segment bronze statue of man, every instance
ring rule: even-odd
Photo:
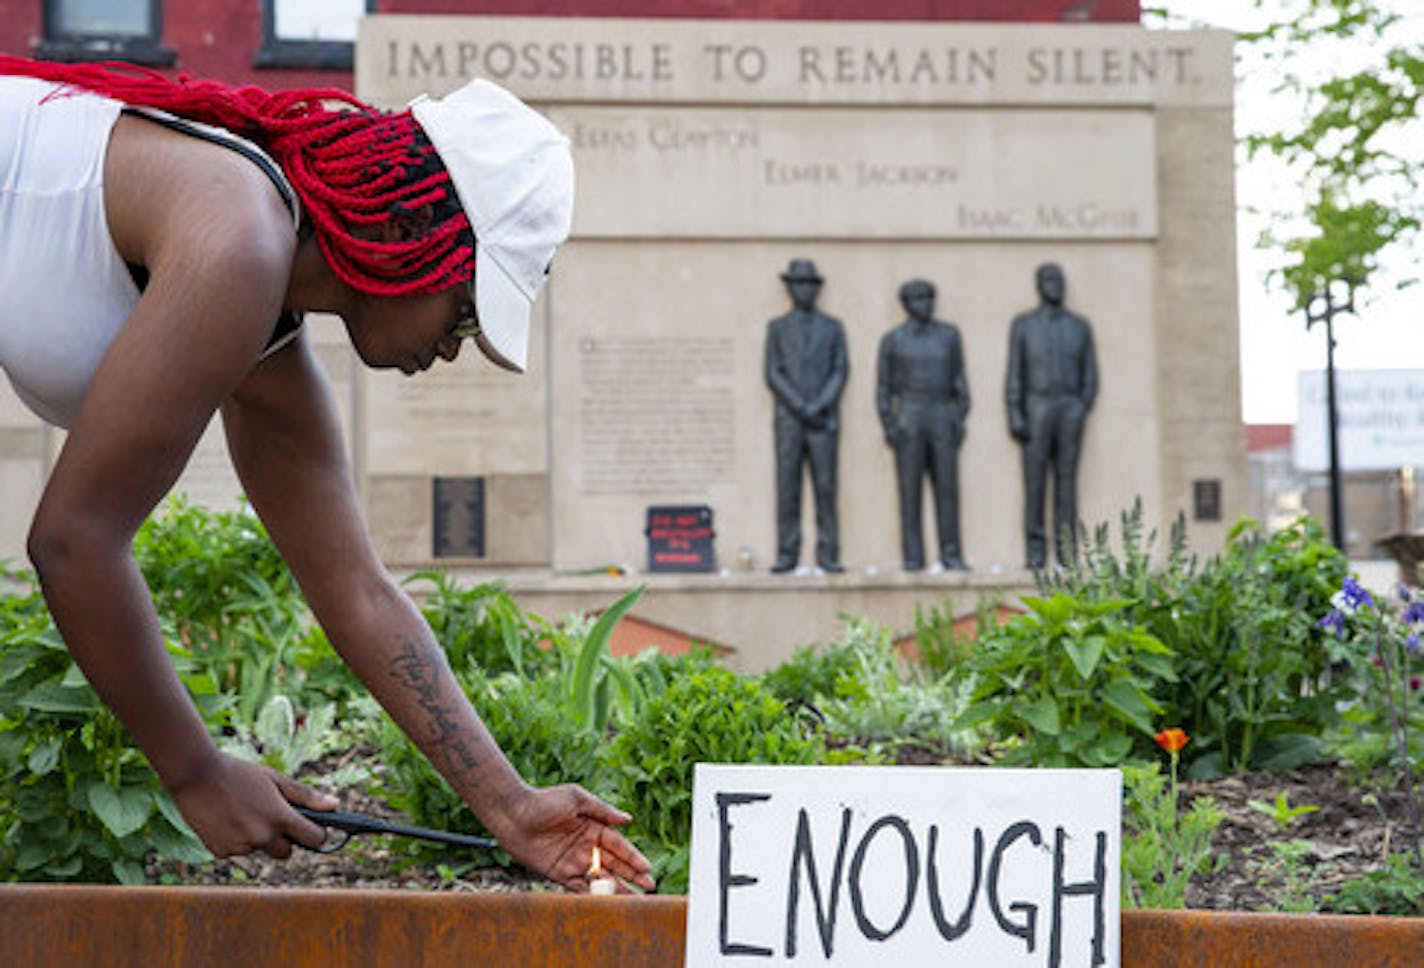
[[[927,474],[934,494],[938,544],[938,564],[945,569],[964,570],[959,528],[957,457],[970,404],[960,332],[956,326],[933,318],[936,290],[927,280],[915,279],[902,284],[898,296],[908,318],[881,338],[877,370],[877,407],[887,443],[894,449],[898,482],[903,566],[907,571],[920,571],[925,565],[921,510],[923,484]]]
[[[823,572],[841,572],[836,515],[838,431],[838,402],[847,379],[848,363],[843,323],[815,308],[824,281],[811,260],[794,259],[781,277],[794,306],[790,312],[768,322],[765,355],[765,379],[775,399],[774,428],[776,453],[778,553],[770,571],[780,574],[795,569],[800,555],[802,468],[809,465],[815,504],[817,533],[816,560]]]
[[[1045,503],[1049,466],[1053,465],[1053,520],[1056,558],[1061,566],[1075,558],[1077,521],[1076,478],[1083,427],[1097,392],[1098,375],[1092,333],[1087,320],[1063,307],[1067,287],[1062,269],[1054,263],[1039,265],[1036,276],[1040,305],[1015,317],[1010,331],[1006,393],[1010,433],[1022,446],[1025,499],[1024,518],[1027,564],[1036,570],[1046,566]]]

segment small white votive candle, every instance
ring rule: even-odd
[[[617,883],[615,879],[604,875],[601,869],[601,851],[596,845],[593,849],[591,864],[587,875],[590,881],[589,895],[610,896],[617,894]]]

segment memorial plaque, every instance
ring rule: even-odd
[[[368,468],[391,474],[485,475],[492,470],[514,473],[542,473],[546,456],[543,439],[528,430],[542,419],[545,389],[540,371],[513,378],[508,372],[493,366],[470,344],[457,361],[436,365],[412,379],[396,371],[363,369],[356,378],[368,418],[362,444]],[[541,312],[537,309],[531,318],[531,358],[543,359]],[[500,455],[498,468],[488,467],[486,457],[496,452]]]
[[[485,481],[483,477],[434,477],[433,482],[433,556],[437,558],[468,557],[485,557]]]
[[[1221,520],[1221,481],[1217,479],[1204,479],[1193,481],[1193,498],[1194,520],[1212,522]]]
[[[717,569],[714,544],[713,511],[708,505],[695,506],[653,506],[648,508],[646,533],[648,540],[648,571],[653,572],[708,572]]]

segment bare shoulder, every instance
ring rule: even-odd
[[[272,181],[254,163],[231,149],[171,130],[146,119],[125,115],[116,122],[105,163],[105,203],[110,229],[119,252],[128,261],[157,270],[166,260],[182,264],[189,273],[208,263],[233,267],[231,259],[241,260],[245,268],[258,270],[267,262],[285,279],[295,241],[291,217]]]

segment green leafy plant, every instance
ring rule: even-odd
[[[1317,811],[1320,807],[1313,805],[1290,806],[1287,792],[1282,791],[1270,802],[1257,799],[1248,800],[1248,807],[1272,818],[1280,830],[1286,830],[1301,816]]]
[[[719,660],[717,654],[710,648],[695,644],[690,650],[678,655],[669,655],[655,648],[646,648],[630,659],[627,667],[638,684],[638,688],[644,699],[665,695],[671,683],[684,676],[717,666]]]
[[[849,761],[893,761],[895,747],[930,745],[939,748],[948,757],[965,758],[983,746],[978,730],[957,728],[956,719],[967,705],[972,679],[931,674],[923,663],[908,662],[900,655],[888,629],[867,620],[846,616],[846,633],[840,640],[821,646],[803,646],[784,662],[759,678],[762,685],[783,700],[807,711],[821,723],[839,756],[845,751]]]
[[[1160,732],[1158,741],[1170,755],[1170,775],[1164,778],[1158,764],[1124,766],[1125,817],[1122,850],[1122,904],[1131,908],[1178,909],[1186,907],[1186,889],[1192,877],[1212,869],[1211,836],[1226,817],[1212,798],[1196,797],[1187,811],[1181,811],[1178,781],[1179,752],[1188,739],[1180,729]]]
[[[696,670],[671,682],[665,694],[649,698],[636,717],[627,722],[605,752],[605,761],[612,776],[616,802],[635,817],[628,833],[654,862],[654,874],[663,892],[676,893],[686,890],[691,824],[692,776],[695,763],[811,764],[821,761],[823,748],[784,703],[754,680],[746,679],[718,666]]]
[[[1142,500],[1138,496],[1129,508],[1118,514],[1119,540],[1114,548],[1109,522],[1100,522],[1093,527],[1089,536],[1081,545],[1079,557],[1060,570],[1046,570],[1035,575],[1041,595],[1060,593],[1091,601],[1123,599],[1135,608],[1161,597],[1165,587],[1191,571],[1193,563],[1187,553],[1185,518],[1181,515],[1173,522],[1164,561],[1155,564],[1152,555],[1158,534],[1144,525]]]
[[[1256,860],[1257,885],[1270,899],[1264,910],[1288,913],[1306,913],[1316,911],[1317,905],[1311,893],[1316,879],[1314,873],[1306,867],[1313,852],[1313,845],[1303,840],[1269,841],[1263,845],[1261,856]]]
[[[951,601],[947,599],[943,606],[916,607],[914,629],[918,665],[929,679],[938,679],[957,672],[974,650],[976,641],[997,627],[1001,595],[984,595],[978,602],[976,608],[976,632],[972,636],[958,631]]]
[[[824,699],[835,695],[839,681],[856,673],[859,663],[848,643],[840,642],[827,645],[807,645],[797,648],[792,656],[760,677],[761,684],[772,693],[785,701],[819,705]]]
[[[1416,139],[1409,136],[1424,89],[1424,55],[1411,29],[1413,8],[1374,0],[1294,0],[1264,6],[1271,14],[1267,27],[1241,35],[1243,55],[1269,67],[1273,85],[1296,99],[1300,109],[1291,111],[1289,98],[1267,115],[1266,128],[1250,132],[1244,140],[1251,159],[1265,152],[1288,166],[1295,183],[1284,211],[1273,211],[1259,245],[1276,251],[1276,275],[1301,309],[1334,280],[1348,280],[1352,286],[1368,286],[1390,262],[1390,251],[1407,253],[1424,217],[1416,190],[1420,156]],[[1411,274],[1398,282],[1401,287],[1418,280]]]
[[[1332,650],[1326,634],[1314,626],[1313,619],[1327,603],[1347,570],[1344,556],[1326,541],[1318,521],[1305,517],[1268,537],[1253,520],[1243,519],[1233,527],[1222,552],[1201,562],[1186,553],[1184,520],[1174,522],[1163,560],[1154,563],[1155,533],[1144,530],[1139,501],[1120,520],[1120,549],[1114,549],[1106,523],[1095,528],[1080,560],[1061,574],[1043,578],[1044,592],[1062,593],[1088,602],[1123,601],[1122,619],[1141,625],[1171,650],[1173,675],[1153,695],[1162,704],[1161,718],[1182,723],[1195,737],[1187,768],[1192,776],[1205,777],[1249,769],[1290,769],[1321,756],[1321,735],[1338,721],[1337,704],[1345,694],[1344,684],[1332,671]]]
[[[1344,686],[1331,670],[1332,658],[1328,638],[1312,621],[1344,574],[1345,558],[1325,541],[1318,522],[1306,517],[1267,537],[1255,522],[1243,520],[1232,528],[1224,551],[1199,568],[1189,569],[1145,618],[1177,655],[1178,682],[1163,695],[1166,715],[1183,723],[1199,744],[1190,766],[1192,776],[1203,777],[1249,769],[1291,769],[1321,757],[1321,736],[1335,721]]]
[[[1382,867],[1368,871],[1342,884],[1336,892],[1326,895],[1323,901],[1324,909],[1338,913],[1404,916],[1424,916],[1424,880],[1409,854],[1396,853],[1389,856]]]
[[[270,698],[278,692],[294,692],[291,657],[303,641],[310,618],[295,581],[257,517],[247,510],[217,511],[174,496],[139,528],[133,543],[133,553],[149,585],[169,639],[179,640],[222,691],[233,697],[235,714],[243,723],[252,723]]]
[[[928,744],[942,749],[945,755],[963,759],[983,745],[977,730],[958,726],[958,717],[967,708],[974,681],[967,677],[931,679],[921,668],[904,661],[896,649],[889,629],[863,619],[848,619],[846,636],[836,649],[849,660],[839,672],[830,695],[821,699],[820,708],[827,733],[842,739],[884,748],[914,744]]]
[[[432,569],[416,572],[407,579],[407,586],[427,582],[433,587],[423,597],[422,611],[456,671],[475,666],[489,675],[511,672],[532,676],[547,669],[552,661],[552,654],[538,645],[543,630],[520,607],[499,581],[463,587],[443,570]]]
[[[271,697],[259,713],[254,726],[249,727],[239,722],[235,728],[235,735],[222,743],[227,751],[252,761],[262,763],[284,773],[294,774],[335,748],[342,738],[335,728],[337,709],[333,702],[318,707],[299,719],[296,709],[289,697],[279,694]]]
[[[0,597],[0,880],[143,883],[146,859],[154,852],[164,858],[195,862],[210,856],[184,822],[149,766],[113,715],[100,703],[69,656],[37,592]],[[173,649],[173,658],[190,689],[210,699],[215,690],[182,650]],[[210,701],[199,703],[213,718],[220,707]]]
[[[615,695],[627,714],[635,713],[642,697],[642,689],[638,679],[632,675],[627,663],[621,662],[611,655],[609,644],[614,627],[643,594],[646,586],[639,586],[623,596],[601,613],[586,631],[577,623],[570,623],[576,633],[551,631],[555,652],[560,662],[557,678],[562,684],[562,705],[565,713],[583,728],[601,736],[608,724]]]
[[[988,723],[999,736],[1015,739],[1003,761],[1041,766],[1104,766],[1120,764],[1130,753],[1137,739],[1152,736],[1152,718],[1162,710],[1152,693],[1175,677],[1170,650],[1142,627],[1122,618],[1127,600],[1087,601],[1059,592],[1048,598],[1024,597],[1029,614],[1015,616],[981,640],[967,667],[976,678],[972,703],[956,724],[962,728]]]

